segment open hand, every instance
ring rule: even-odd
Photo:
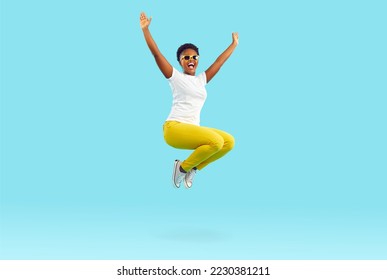
[[[233,32],[232,35],[233,44],[234,42],[237,46],[239,42],[239,36],[237,32]]]
[[[143,12],[141,12],[140,17],[140,26],[142,29],[146,28],[150,25],[152,18],[153,17],[147,18],[147,17],[145,13]]]

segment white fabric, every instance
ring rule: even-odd
[[[172,107],[169,115],[166,121],[177,121],[196,125],[200,125],[200,113],[207,96],[205,86],[207,82],[205,72],[203,72],[197,76],[193,76],[182,73],[173,68],[172,76],[168,79],[172,92],[173,98]]]

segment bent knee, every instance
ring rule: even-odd
[[[227,139],[225,139],[223,149],[225,149],[229,151],[232,150],[235,144],[235,139],[232,135],[228,135]]]

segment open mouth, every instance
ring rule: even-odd
[[[193,69],[194,69],[194,65],[195,67],[194,63],[190,62],[189,64],[188,62],[188,68]]]

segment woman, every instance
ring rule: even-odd
[[[232,42],[229,46],[206,71],[196,76],[196,71],[199,60],[199,50],[194,44],[185,44],[179,47],[177,51],[177,59],[184,72],[180,72],[171,65],[161,53],[151,35],[149,28],[152,18],[148,18],[143,11],[140,15],[140,25],[144,35],[147,44],[159,68],[163,74],[168,80],[172,90],[173,98],[173,102],[171,111],[163,127],[165,142],[171,146],[177,148],[194,150],[188,158],[183,161],[175,160],[172,179],[175,187],[179,188],[182,181],[187,189],[192,187],[194,177],[197,171],[202,169],[209,164],[222,157],[232,149],[234,145],[234,137],[223,131],[217,129],[200,126],[200,112],[204,104],[207,94],[205,86],[215,75],[224,63],[230,56],[238,44],[238,33],[232,33]]]

